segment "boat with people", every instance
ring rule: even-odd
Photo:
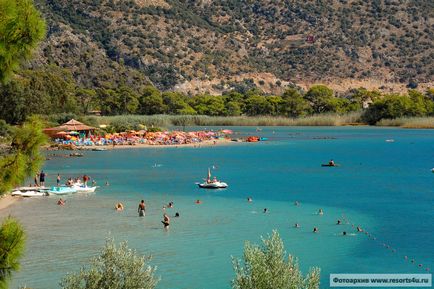
[[[211,189],[217,189],[226,188],[228,187],[227,183],[219,181],[216,177],[212,178],[211,177],[211,173],[209,167],[208,170],[208,175],[204,183],[195,183],[200,187],[198,188]]]
[[[94,186],[90,187],[80,184],[75,184],[70,187],[74,189],[75,189],[77,193],[92,193],[96,191],[97,186]]]
[[[42,187],[20,187],[15,189],[11,192],[12,197],[13,196],[30,197],[41,197],[48,196],[48,188]]]
[[[77,189],[76,189],[72,187],[63,186],[59,186],[57,187],[53,187],[47,191],[51,195],[66,195],[70,194],[77,193]]]

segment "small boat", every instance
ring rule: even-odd
[[[245,140],[248,142],[257,142],[261,139],[257,136],[250,136]]]
[[[32,187],[20,187],[11,192],[12,197],[13,196],[30,197],[40,197],[47,196],[49,195],[47,190],[46,188]]]
[[[217,189],[226,188],[229,186],[225,183],[220,181],[218,181],[215,176],[214,179],[211,179],[211,173],[209,167],[208,170],[208,174],[207,178],[204,183],[195,183],[200,187],[198,188],[211,189]]]
[[[92,148],[92,151],[105,151],[108,149],[104,148],[99,147],[95,148]]]
[[[71,187],[65,187],[61,186],[63,187],[53,187],[47,192],[51,195],[66,195],[75,193],[78,191],[75,188]]]
[[[81,153],[72,153],[68,155],[71,157],[83,157],[83,154]]]
[[[384,141],[388,142],[395,142],[395,140],[393,139],[388,139]]]
[[[268,138],[264,137],[260,137],[260,139],[258,140],[263,141],[268,141]]]
[[[338,164],[321,164],[322,167],[337,167],[340,165]]]
[[[73,185],[71,188],[75,189],[77,193],[91,193],[95,192],[95,191],[97,187],[97,186],[90,187],[82,185]]]

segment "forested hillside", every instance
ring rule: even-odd
[[[434,71],[433,45],[434,41],[434,2],[430,0],[321,0],[315,1],[235,0],[35,0],[46,18],[49,29],[46,42],[42,47],[37,58],[31,65],[37,67],[53,64],[70,70],[77,83],[84,88],[116,88],[120,83],[136,88],[150,81],[159,89],[176,89],[193,94],[206,91],[219,93],[241,82],[252,81],[262,90],[278,94],[287,83],[306,85],[322,82],[333,85],[363,85],[370,89],[385,87],[403,87],[432,82]]]

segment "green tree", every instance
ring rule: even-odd
[[[80,111],[85,114],[86,114],[92,109],[96,106],[97,100],[96,102],[97,96],[96,90],[83,88],[78,88],[75,92],[75,96],[80,106]]]
[[[40,167],[44,159],[39,150],[40,146],[46,143],[47,137],[42,131],[43,126],[41,121],[36,118],[31,118],[20,127],[14,128],[11,134],[11,140],[8,153],[0,158],[0,195],[8,192],[11,188],[20,184],[28,177],[35,174]]]
[[[319,283],[320,271],[317,267],[312,269],[304,278],[300,270],[296,259],[286,253],[283,242],[276,230],[272,234],[268,239],[262,239],[263,245],[261,246],[253,245],[248,242],[245,244],[243,260],[233,259],[233,267],[236,275],[232,283],[232,288],[237,289],[315,289],[319,288]]]
[[[166,109],[165,106],[161,92],[156,88],[150,85],[149,86],[145,86],[141,93],[139,112],[141,114],[150,115],[155,114],[159,114],[164,113]]]
[[[100,255],[91,261],[89,268],[84,267],[77,273],[69,274],[62,279],[60,286],[64,289],[98,289],[102,288],[119,289],[151,289],[155,288],[159,280],[154,275],[156,268],[148,265],[149,257],[139,257],[134,250],[129,249],[126,242],[121,243],[117,248],[113,240],[108,240]]]
[[[165,111],[169,114],[182,115],[195,115],[196,111],[188,104],[187,97],[184,95],[180,93],[176,92],[167,92],[163,93],[163,99],[164,103],[167,107],[167,111]]]
[[[369,106],[362,116],[362,119],[366,122],[373,125],[382,119],[392,119],[407,116],[414,116],[414,106],[412,101],[410,97],[403,95],[392,94],[384,96],[382,99],[379,99]]]
[[[226,115],[233,116],[240,116],[242,112],[240,103],[236,101],[230,101],[226,103],[225,102]]]
[[[269,115],[271,114],[273,110],[273,106],[267,100],[265,96],[259,95],[253,95],[251,96],[246,99],[245,113],[251,116],[260,115]]]
[[[19,270],[20,266],[19,260],[23,253],[25,245],[25,233],[21,225],[18,221],[11,217],[7,217],[3,222],[0,228],[0,289],[6,289],[9,287],[8,284],[11,278],[13,272]]]
[[[307,92],[304,97],[310,102],[314,113],[334,112],[337,110],[336,103],[334,100],[334,95],[333,90],[324,85],[313,85]]]
[[[223,98],[219,96],[205,95],[197,95],[192,99],[193,107],[197,113],[201,115],[218,116],[224,115],[226,111],[225,110],[225,104]]]
[[[298,90],[293,88],[289,88],[283,93],[282,97],[282,101],[280,111],[283,115],[294,118],[304,116],[311,113],[311,108],[307,100],[306,101]]]
[[[31,56],[32,52],[38,45],[40,41],[44,38],[46,30],[46,26],[44,21],[31,0],[0,0],[0,82],[4,82],[8,81],[13,73],[19,66],[22,61],[27,59]]]

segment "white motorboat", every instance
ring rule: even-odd
[[[82,185],[76,184],[74,184],[71,188],[75,189],[77,193],[92,193],[96,191],[97,186],[90,187]]]
[[[208,171],[208,175],[204,183],[196,183],[200,188],[209,189],[217,189],[226,188],[228,187],[227,183],[217,180],[215,176],[212,180],[211,177],[211,173],[209,168]]]
[[[11,192],[12,197],[13,196],[30,197],[40,197],[47,196],[49,195],[47,191],[48,190],[44,188],[32,187],[20,187],[22,188],[18,188]]]

